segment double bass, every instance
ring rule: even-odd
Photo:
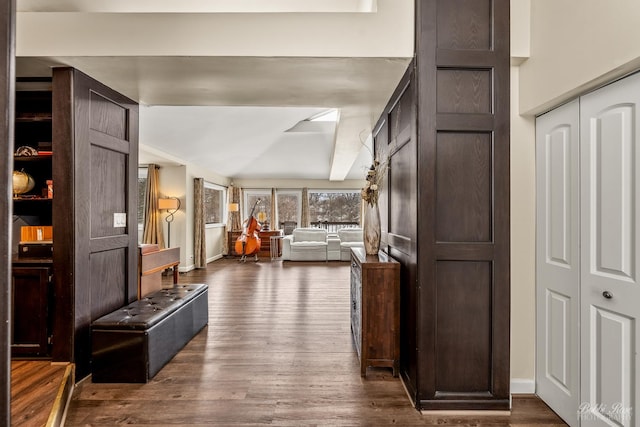
[[[257,199],[248,218],[244,221],[242,233],[237,239],[235,243],[235,252],[242,255],[240,261],[245,263],[247,255],[251,255],[255,254],[255,261],[258,262],[258,252],[261,246],[261,240],[259,236],[259,232],[262,228],[261,225],[254,216],[255,208],[261,200]]]

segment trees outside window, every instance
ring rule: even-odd
[[[325,223],[350,224],[354,225],[360,223],[361,199],[359,190],[344,190],[340,191],[309,191],[309,203],[310,221],[312,224],[319,223]]]
[[[255,206],[254,216],[262,223],[268,222],[271,225],[271,190],[245,190],[245,204],[242,221],[246,220],[251,212],[251,209]],[[265,217],[265,221],[260,221],[259,215],[264,212]],[[256,205],[257,199],[261,200]]]
[[[205,182],[204,187],[205,211],[205,224],[220,224],[224,223],[224,218],[225,208],[224,210],[225,188],[211,183]]]
[[[301,198],[301,191],[278,191],[277,196],[277,203],[278,219],[281,225],[286,221],[289,222],[295,222],[296,224],[300,224]]]

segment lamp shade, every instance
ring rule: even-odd
[[[179,209],[179,199],[175,198],[162,198],[158,199],[158,209],[161,210],[175,210]]]
[[[231,212],[238,212],[239,210],[239,204],[237,203],[229,203],[228,206],[228,211]]]
[[[267,219],[267,217],[266,213],[261,211],[261,212],[258,213],[257,217],[258,221],[263,222]]]

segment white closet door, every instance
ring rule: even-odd
[[[536,390],[538,395],[571,426],[579,426],[576,414],[580,398],[579,322],[580,318],[580,260],[579,241],[580,237],[579,196],[580,162],[579,143],[579,104],[576,100],[541,116],[536,120],[536,177],[537,181],[536,278],[537,341],[536,346]]]
[[[640,173],[640,75],[634,75],[581,98],[581,324],[581,338],[582,426],[637,426],[640,395],[638,388],[640,376],[639,356],[640,330],[637,320],[640,315],[640,285],[638,278],[640,263]]]

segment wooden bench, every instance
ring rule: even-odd
[[[91,324],[92,346],[92,382],[105,382],[146,383],[190,341],[208,322],[208,286],[204,284],[191,284],[189,285],[176,285],[172,288],[154,292],[141,299],[96,320]]]

